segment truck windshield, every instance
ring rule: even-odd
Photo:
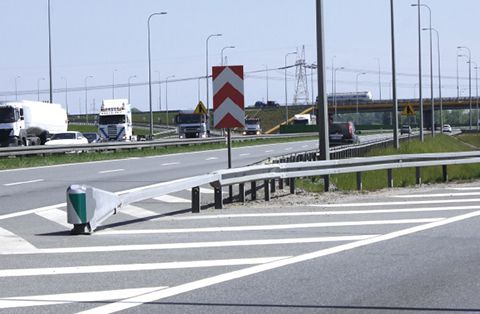
[[[13,108],[9,107],[3,107],[5,108],[0,108],[0,123],[10,123],[15,122],[19,119],[16,117],[15,116],[15,112]]]
[[[178,114],[176,118],[176,123],[179,124],[187,124],[200,123],[204,122],[204,115],[198,114]]]
[[[126,120],[125,117],[125,115],[111,115],[107,116],[100,116],[99,119],[99,123],[100,125],[117,124],[124,124]]]
[[[245,122],[245,124],[251,125],[258,124],[259,122],[259,120],[255,119],[246,119]]]

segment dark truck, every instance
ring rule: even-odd
[[[329,128],[329,141],[332,146],[339,145],[354,144],[359,142],[359,138],[356,134],[355,127],[353,122],[349,121],[350,122],[338,122],[330,123]]]

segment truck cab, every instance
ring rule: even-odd
[[[261,129],[260,123],[260,119],[256,118],[246,118],[245,121],[245,125],[243,133],[243,135],[260,135],[262,130]]]
[[[208,119],[206,114],[198,114],[191,111],[180,111],[175,117],[175,121],[177,128],[177,132],[180,138],[207,138],[207,133]]]
[[[127,99],[113,99],[111,100],[103,100],[103,102],[99,113],[98,126],[99,133],[102,141],[131,141],[135,140],[133,133],[132,116],[131,107]]]
[[[9,146],[26,145],[26,139],[25,124],[23,114],[23,109],[20,104],[16,103],[0,103],[0,143],[2,147]]]

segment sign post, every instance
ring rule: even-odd
[[[231,128],[243,128],[245,123],[244,102],[244,77],[243,66],[216,66],[212,68],[213,90],[214,127],[218,129],[227,129],[227,134],[228,168],[232,168],[231,147]],[[229,186],[229,197],[231,201],[233,196],[232,186]]]

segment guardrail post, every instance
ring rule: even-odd
[[[275,179],[271,179],[270,187],[270,191],[271,193],[275,193],[276,189],[276,183]]]
[[[330,177],[329,175],[325,175],[323,176],[324,182],[324,192],[329,192],[330,190]]]
[[[288,177],[286,180],[285,178],[285,186],[289,186],[290,184]]]
[[[214,190],[215,205],[215,209],[223,209],[223,201],[222,188],[221,186],[219,187],[215,187]]]
[[[241,203],[245,203],[245,185],[244,183],[240,183],[239,186],[239,200]]]
[[[420,167],[416,167],[416,183],[417,185],[421,185],[422,183],[421,173],[421,169]]]
[[[393,188],[393,170],[391,169],[387,169],[387,184],[388,188]]]
[[[193,213],[200,213],[200,200],[201,202],[200,195],[201,195],[200,191],[200,187],[193,187],[191,191],[192,212]]]
[[[289,179],[290,183],[289,181],[290,190],[290,194],[295,194],[295,178],[291,178]]]
[[[270,180],[264,180],[264,200],[266,201],[270,201]]]
[[[362,172],[358,172],[356,173],[357,185],[357,189],[358,191],[362,191],[363,187],[362,180]]]
[[[444,182],[448,182],[448,178],[447,165],[443,165],[442,168],[443,180]]]
[[[256,181],[252,181],[251,184],[251,198],[252,200],[256,200],[257,199],[256,186]]]
[[[279,189],[282,190],[284,189],[284,182],[282,178],[280,178],[279,181]]]

